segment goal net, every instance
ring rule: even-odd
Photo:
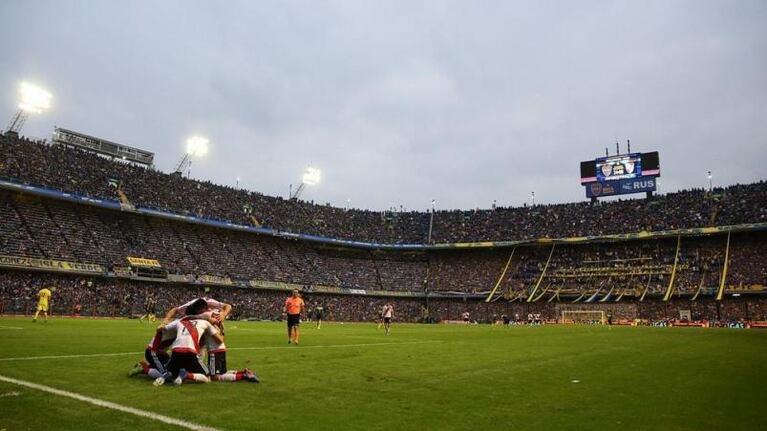
[[[604,324],[606,320],[604,311],[590,310],[562,310],[562,323],[589,324]]]

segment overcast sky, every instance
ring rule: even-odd
[[[233,186],[239,175],[242,187],[284,197],[309,163],[323,170],[323,183],[306,191],[303,198],[340,206],[380,209],[393,205],[424,210],[434,198],[439,208],[488,208],[496,198],[499,205],[523,205],[535,190],[536,202],[566,202],[586,199],[579,183],[579,162],[602,155],[607,145],[614,154],[616,140],[631,139],[633,151],[660,151],[662,192],[707,185],[706,170],[713,170],[715,184],[756,181],[767,178],[767,1],[419,1],[129,1],[1,0],[0,5],[0,114],[9,120],[14,113],[18,81],[29,79],[54,93],[53,110],[28,120],[24,134],[48,138],[55,125],[156,152],[156,167],[170,172],[181,157],[186,137],[200,133],[211,140],[209,157],[194,163],[191,176]]]

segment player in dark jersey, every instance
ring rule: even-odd
[[[317,324],[316,328],[320,330],[322,322],[324,315],[324,307],[321,303],[315,307],[314,312],[314,316]]]
[[[152,296],[150,295],[145,299],[144,304],[145,314],[140,317],[139,321],[149,320],[147,321],[154,322],[156,319],[156,310],[157,300]]]

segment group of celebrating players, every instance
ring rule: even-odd
[[[185,381],[207,383],[211,381],[246,381],[258,383],[259,379],[254,372],[247,368],[232,371],[227,369],[226,360],[226,346],[224,340],[224,321],[232,310],[232,306],[204,296],[169,310],[145,350],[144,360],[137,363],[129,373],[130,376],[145,375],[152,378],[154,386],[160,386],[170,381],[175,385],[180,385]],[[283,309],[287,321],[288,343],[298,345],[300,334],[299,327],[305,304],[298,291],[294,290],[290,297],[286,299]],[[207,364],[202,362],[203,350],[206,350]],[[387,321],[387,334],[391,314],[389,310]],[[318,328],[320,327],[322,316],[318,314]],[[147,315],[151,318],[151,313],[147,309]]]
[[[260,380],[254,372],[247,368],[240,370],[228,370],[226,362],[226,346],[224,340],[224,321],[232,310],[232,306],[208,297],[195,299],[169,310],[152,338],[146,347],[143,360],[136,364],[128,376],[144,375],[153,379],[154,386],[162,386],[168,381],[180,386],[184,381],[207,383],[211,381],[247,381],[259,384]],[[283,311],[287,321],[288,343],[298,345],[300,334],[299,328],[301,317],[305,310],[305,304],[298,290],[293,290],[291,296],[286,299]],[[47,323],[48,318],[49,301],[55,288],[43,288],[38,293],[38,306],[32,321],[36,321],[41,311]],[[388,302],[381,310],[379,329],[382,324],[388,336],[393,316],[393,306]],[[147,300],[146,314],[141,317],[141,321],[146,320],[153,321],[156,300]],[[314,311],[318,330],[321,326],[324,309],[319,305]],[[206,363],[201,359],[206,356]]]
[[[160,386],[169,381],[176,385],[181,385],[184,381],[206,383],[212,381],[246,381],[258,383],[260,381],[256,374],[247,368],[233,371],[226,369],[226,346],[224,340],[224,321],[232,309],[231,305],[208,298],[198,298],[170,310],[145,349],[145,360],[136,364],[128,375],[145,375],[152,378],[154,386]],[[203,349],[207,351],[207,364],[202,362]]]

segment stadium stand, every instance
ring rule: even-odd
[[[0,191],[0,305],[5,313],[29,313],[40,285],[58,286],[56,313],[107,316],[141,315],[144,298],[156,296],[161,309],[202,293],[203,285],[213,289],[211,296],[234,303],[239,318],[276,319],[287,289],[302,288],[310,307],[323,302],[330,320],[374,320],[383,302],[393,301],[400,321],[454,320],[467,310],[475,320],[488,321],[494,316],[539,313],[546,320],[558,319],[564,310],[604,310],[622,321],[661,322],[678,318],[682,310],[689,310],[693,320],[724,322],[767,319],[764,287],[767,283],[766,231],[700,231],[652,237],[615,238],[555,243],[544,239],[755,223],[767,222],[767,183],[762,182],[712,190],[689,190],[645,200],[580,203],[474,211],[443,211],[436,213],[433,237],[440,243],[492,240],[542,240],[515,247],[389,249],[382,247],[357,248],[253,233],[43,197],[17,189]],[[342,209],[273,197],[193,180],[115,161],[88,152],[10,136],[0,137],[0,178],[16,184],[28,184],[96,199],[108,199],[128,205],[244,224],[260,224],[297,233],[360,241],[424,244],[428,226],[429,213],[392,213]],[[713,299],[721,292],[727,293],[723,301]],[[491,302],[482,301],[494,291]]]
[[[600,310],[611,313],[616,321],[630,321],[641,319],[647,323],[678,320],[680,310],[691,310],[692,321],[704,321],[720,324],[741,321],[767,321],[767,298],[757,297],[729,299],[720,303],[708,298],[692,301],[688,298],[676,298],[668,303],[659,301],[635,301],[622,303],[596,304],[496,302],[489,303],[441,298],[428,300],[329,294],[306,294],[308,311],[322,303],[326,311],[326,320],[375,322],[382,304],[389,302],[394,304],[397,321],[410,322],[424,321],[428,315],[434,321],[456,320],[467,310],[473,319],[480,322],[490,322],[493,316],[505,315],[524,321],[528,313],[540,313],[544,320],[554,320],[560,317],[563,310]],[[91,277],[0,270],[0,305],[3,313],[32,314],[36,303],[36,292],[43,286],[57,286],[53,309],[55,315],[90,317],[137,316],[144,313],[144,302],[149,296],[157,299],[159,312],[183,302],[190,297],[208,295],[233,304],[235,311],[233,319],[279,319],[287,292],[217,287],[205,292],[201,286],[194,286]]]
[[[112,160],[81,150],[3,135],[0,147],[0,178],[98,198],[118,200],[117,191],[110,185],[119,182],[121,190],[134,206],[167,210],[171,212],[252,225],[254,217],[261,225],[280,230],[343,239],[382,243],[425,243],[428,235],[429,216],[427,212],[381,212],[344,209],[270,196],[186,178]],[[588,236],[631,232],[650,231],[762,222],[767,221],[767,183],[763,182],[719,188],[708,193],[701,189],[679,191],[647,200],[606,201],[593,204],[588,202],[468,211],[438,211],[434,217],[433,241],[439,243]]]

